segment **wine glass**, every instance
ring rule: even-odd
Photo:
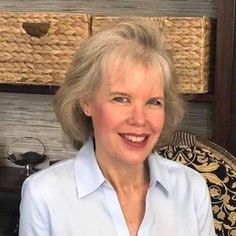
[[[15,140],[9,145],[7,153],[8,155],[7,159],[8,159],[12,162],[17,165],[23,166],[25,167],[23,172],[21,172],[27,176],[28,176],[32,174],[34,172],[33,167],[34,166],[45,161],[47,157],[45,154],[45,147],[43,143],[38,139],[33,137],[22,137]]]

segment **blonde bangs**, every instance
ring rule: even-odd
[[[147,49],[143,48],[139,45],[132,41],[125,44],[121,44],[116,46],[115,48],[113,47],[105,52],[105,55],[101,61],[101,69],[102,67],[101,74],[102,78],[109,77],[111,74],[118,79],[124,75],[128,71],[132,68],[134,68],[139,65],[143,66],[151,73],[153,78],[160,80],[165,85],[166,82],[164,82],[165,75],[164,71],[168,69],[162,69],[162,63],[159,62],[159,54],[154,54]]]

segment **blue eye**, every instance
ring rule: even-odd
[[[148,102],[148,104],[155,106],[162,106],[163,105],[163,101],[160,100],[160,99],[152,98],[154,99],[150,99]]]
[[[120,103],[129,103],[130,102],[129,98],[125,97],[117,97],[113,98],[114,101]]]

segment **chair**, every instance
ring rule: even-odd
[[[173,135],[168,146],[159,149],[158,152],[164,157],[184,164],[200,172],[205,178],[208,185],[211,198],[214,222],[216,234],[222,236],[227,235],[236,235],[236,157],[235,157],[220,146],[210,141],[186,131],[176,131]]]

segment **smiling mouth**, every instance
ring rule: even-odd
[[[137,135],[124,134],[122,135],[120,134],[121,137],[128,141],[134,143],[138,143],[136,144],[141,143],[143,143],[145,140],[146,142],[146,140],[148,136],[147,135],[143,135],[135,136]]]

